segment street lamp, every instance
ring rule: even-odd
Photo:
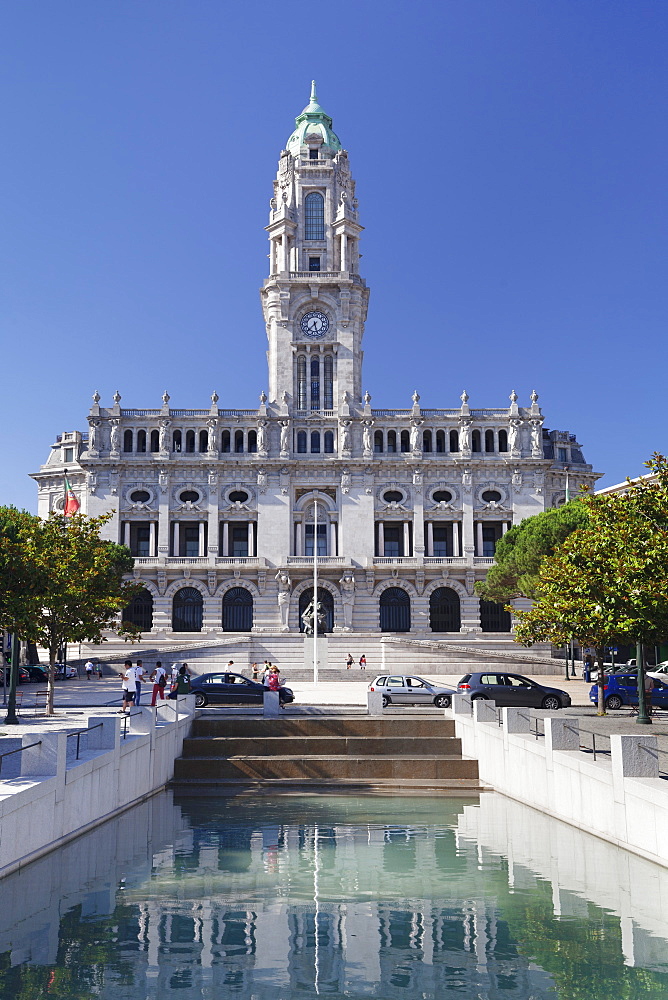
[[[638,642],[636,646],[637,681],[638,695],[638,714],[636,719],[636,723],[642,725],[647,725],[652,724],[652,720],[647,711],[645,687],[644,643]]]

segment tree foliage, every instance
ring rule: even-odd
[[[530,610],[517,612],[516,639],[526,646],[539,640],[561,644],[574,637],[582,644],[596,647],[599,663],[602,667],[604,647],[621,642],[657,643],[668,637],[668,460],[657,454],[648,464],[654,476],[630,484],[626,492],[607,495],[585,495],[581,501],[587,511],[588,525],[572,532],[555,552],[542,562],[533,606]],[[598,703],[603,707],[601,690]]]
[[[121,634],[134,639],[138,630],[127,622],[118,627],[115,621],[117,615],[140,589],[142,585],[126,581],[123,577],[132,571],[134,560],[126,547],[100,538],[100,530],[111,514],[93,518],[79,514],[66,518],[59,514],[52,514],[45,520],[12,508],[0,508],[0,627],[13,632],[20,638],[37,642],[49,651],[49,684],[48,713],[53,713],[53,691],[58,650],[66,643],[103,642],[103,630],[113,625]]]
[[[574,530],[585,527],[588,522],[587,507],[577,498],[558,508],[550,509],[526,519],[508,531],[497,543],[495,554],[495,563],[491,568],[485,581],[476,584],[476,591],[485,601],[506,602],[518,597],[534,598],[543,560],[554,552]]]

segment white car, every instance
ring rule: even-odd
[[[450,706],[453,694],[458,693],[450,688],[443,687],[416,675],[378,675],[369,686],[368,691],[381,691],[383,696],[382,703],[384,707],[391,704],[432,705],[439,707],[446,708]]]
[[[646,674],[658,680],[668,681],[668,660],[661,662],[651,669],[646,670]]]

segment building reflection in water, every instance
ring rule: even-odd
[[[257,1000],[286,1000],[293,997],[441,997],[450,990],[467,997],[542,998],[561,996],[576,968],[581,988],[590,979],[589,998],[633,995],[635,976],[644,975],[642,996],[668,997],[665,930],[668,924],[661,902],[665,872],[495,794],[474,800],[313,796],[174,800],[164,793],[4,881],[0,936],[0,996],[19,996],[22,988],[58,987],[58,996],[221,998],[237,996]],[[614,872],[615,880],[601,878],[603,869]],[[634,902],[634,879],[643,895]]]

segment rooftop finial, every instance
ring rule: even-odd
[[[316,81],[312,80],[311,88],[310,101],[313,103],[317,103]]]

